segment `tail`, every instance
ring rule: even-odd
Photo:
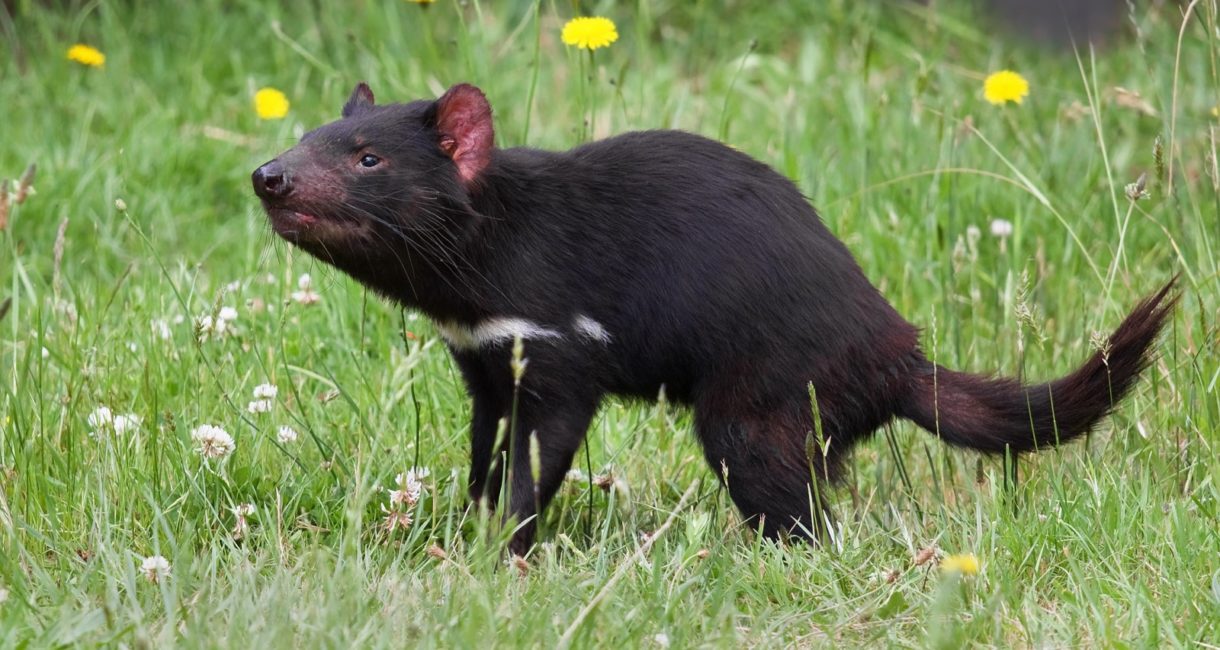
[[[1028,386],[1010,378],[991,378],[949,370],[920,357],[910,391],[899,406],[898,413],[952,444],[991,453],[1022,452],[1060,444],[1086,433],[1114,407],[1135,384],[1141,371],[1149,365],[1152,344],[1175,307],[1179,296],[1171,293],[1176,277],[1157,293],[1141,302],[1109,338],[1106,349],[1097,352],[1078,369],[1065,377],[1046,383]]]

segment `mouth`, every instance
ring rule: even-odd
[[[346,220],[321,217],[289,208],[264,205],[269,221],[274,231],[283,238],[295,243],[303,243],[310,240],[319,241],[334,240],[353,235],[359,229],[355,223]]]
[[[300,228],[313,226],[321,221],[316,217],[312,215],[285,208],[277,208],[267,207],[266,211],[272,224],[278,229],[282,226],[288,227],[295,230]]]

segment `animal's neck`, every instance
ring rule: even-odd
[[[420,310],[435,319],[463,321],[477,319],[487,301],[486,296],[495,291],[477,251],[477,242],[468,237],[432,228],[413,232],[409,231],[397,242],[378,241],[380,245],[364,250],[345,251],[344,259],[328,260],[346,271],[362,284],[403,306]]]
[[[563,173],[561,153],[524,148],[511,148],[493,151],[491,161],[470,194],[470,204],[473,210],[484,218],[481,227],[495,231],[496,236],[508,237],[522,225],[518,222],[553,207],[553,197],[557,191],[562,194],[569,177]]]

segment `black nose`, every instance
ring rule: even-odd
[[[267,200],[284,198],[292,191],[292,185],[282,165],[277,161],[273,160],[256,169],[252,176],[252,180],[255,192],[261,198]]]

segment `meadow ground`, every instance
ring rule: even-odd
[[[75,3],[50,11],[23,0],[0,23],[0,178],[37,163],[36,193],[9,211],[0,256],[0,645],[551,647],[561,642],[612,647],[769,646],[1215,647],[1220,641],[1220,365],[1216,353],[1220,220],[1216,148],[1220,37],[1214,0],[1133,12],[1123,45],[1077,55],[1000,38],[960,9],[937,14],[844,0],[814,3],[588,2],[585,11],[614,19],[621,38],[593,55],[565,47],[558,36],[575,3],[366,1],[350,3]],[[901,421],[859,449],[846,484],[834,494],[839,526],[826,548],[773,546],[742,525],[690,436],[690,414],[674,407],[609,402],[596,420],[578,465],[610,490],[573,477],[549,513],[526,575],[503,561],[504,534],[464,502],[468,405],[453,365],[427,319],[399,311],[273,237],[249,188],[249,171],[336,114],[355,81],[368,80],[381,100],[430,97],[459,80],[480,84],[495,106],[500,144],[566,148],[585,138],[644,128],[683,128],[725,140],[794,178],[897,309],[924,329],[924,346],[946,366],[1046,378],[1070,370],[1138,298],[1180,273],[1183,302],[1140,388],[1086,441],[1023,461],[1013,486],[1001,461],[953,450]],[[385,529],[394,478],[415,465],[431,469],[409,525]],[[1008,67],[1028,78],[1031,92],[1021,105],[984,102],[983,77]],[[204,459],[190,434],[204,423],[225,428],[236,446],[224,459]],[[252,97],[264,85],[281,89],[292,104],[282,120],[259,120]],[[981,563],[976,576],[937,569],[940,555],[971,554]],[[67,60],[73,43],[94,45],[107,57],[100,68]],[[279,388],[259,413],[248,409],[262,383]],[[141,568],[155,554],[169,565],[154,583]],[[1132,202],[1126,186],[1144,174],[1147,196]],[[645,553],[642,539],[671,521]]]

